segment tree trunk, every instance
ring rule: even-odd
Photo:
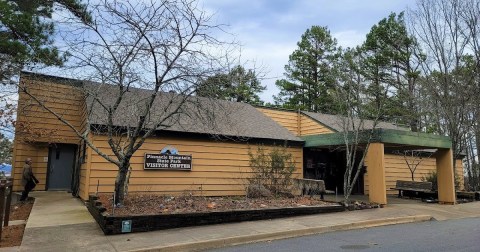
[[[477,154],[472,156],[472,157],[474,161],[477,160],[478,160],[477,164],[480,163],[480,126],[477,125],[477,127],[475,137],[476,153]],[[480,118],[479,118],[477,122],[478,123],[480,124]],[[472,147],[473,149],[473,146]]]
[[[479,156],[480,150],[480,120],[480,112],[476,112],[478,113],[477,119],[477,123],[475,135],[475,139],[476,153],[474,153],[473,148],[473,143],[471,144],[472,154],[472,163],[473,179],[474,191],[479,190],[480,186],[480,177],[479,173],[480,165],[480,154]]]
[[[125,185],[129,164],[127,163],[128,164],[123,164],[121,168],[120,166],[119,168],[115,182],[115,205],[122,205],[124,201],[125,189]]]

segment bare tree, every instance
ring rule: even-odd
[[[478,163],[478,149],[476,149],[476,145],[474,143],[475,139],[472,135],[472,133],[469,133],[466,139],[467,143],[464,145],[467,147],[466,151],[466,155],[465,166],[467,178],[465,185],[466,189],[472,191],[478,191],[480,188],[480,166]]]
[[[432,131],[443,135],[447,135],[452,138],[454,157],[456,159],[465,148],[464,139],[472,121],[468,119],[474,97],[478,90],[473,83],[473,76],[466,70],[469,64],[465,57],[469,51],[469,44],[472,36],[466,32],[467,25],[463,18],[468,1],[454,0],[417,0],[417,9],[409,11],[413,23],[412,29],[426,56],[421,65],[423,73],[421,84],[424,91],[423,95],[429,104],[429,117],[435,121],[430,124],[435,126]],[[454,161],[454,170],[456,165]]]
[[[368,92],[368,82],[362,74],[359,67],[364,59],[360,48],[353,50],[348,50],[344,55],[342,64],[339,67],[341,77],[335,90],[335,102],[339,108],[342,116],[339,116],[337,123],[342,130],[342,134],[344,145],[340,150],[345,151],[346,169],[344,175],[344,182],[343,187],[345,204],[348,204],[348,200],[360,175],[363,171],[366,157],[371,143],[374,139],[376,130],[380,119],[383,115],[385,102],[377,97],[386,97],[389,91],[388,87],[377,91],[382,93],[374,93]]]
[[[426,153],[431,153],[426,157],[428,158],[434,153],[432,152],[427,152],[426,150],[422,151],[416,150],[405,150],[401,151],[397,151],[396,154],[398,155],[402,155],[406,164],[410,171],[412,181],[414,181],[415,180],[414,175],[417,169],[417,168],[421,163]]]
[[[185,117],[208,121],[212,115],[204,112],[215,105],[210,104],[208,108],[199,108],[199,103],[192,96],[200,82],[222,70],[223,59],[219,52],[226,44],[214,38],[215,32],[221,32],[220,26],[210,25],[210,16],[198,7],[198,3],[192,0],[139,1],[114,0],[101,2],[87,7],[91,12],[92,22],[66,17],[62,26],[67,32],[63,33],[65,47],[71,56],[66,68],[80,79],[87,80],[82,87],[86,97],[88,111],[87,122],[88,127],[83,131],[47,105],[23,86],[19,88],[71,129],[93,150],[105,159],[119,167],[115,183],[115,204],[123,204],[125,186],[132,156],[143,144],[147,138],[162,130],[185,122]],[[106,135],[109,151],[101,150],[89,137],[91,132]]]
[[[11,135],[14,131],[13,127],[15,122],[15,115],[17,107],[15,103],[16,89],[11,85],[0,85],[0,134],[2,133]]]
[[[480,3],[476,1],[466,1],[463,11],[461,13],[461,19],[465,22],[466,28],[463,33],[464,37],[469,39],[469,48],[472,54],[473,63],[470,70],[472,70],[474,79],[471,84],[475,92],[472,101],[471,111],[468,112],[468,120],[471,121],[471,128],[465,140],[466,152],[467,156],[466,165],[469,185],[472,190],[478,190],[480,187],[480,178],[479,171],[480,165],[479,160],[480,140],[480,103],[478,102],[480,98],[480,21],[478,17],[480,16]]]

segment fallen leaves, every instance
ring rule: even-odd
[[[239,196],[233,197],[217,197],[185,196],[169,196],[150,194],[130,194],[125,199],[123,208],[115,208],[115,216],[136,215],[146,215],[201,212],[224,211],[240,210],[263,209],[274,208],[297,207],[316,206],[329,205],[333,203],[323,201],[317,198],[305,197],[283,198],[261,198],[251,199]],[[100,194],[99,199],[106,208],[108,214],[112,214],[112,195]]]

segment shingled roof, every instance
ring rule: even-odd
[[[230,137],[281,140],[304,142],[302,140],[249,104],[219,100],[195,96],[185,96],[174,93],[160,93],[157,97],[147,119],[146,128],[151,128],[160,120],[165,121],[159,129],[167,131],[196,133]],[[87,108],[89,112],[89,122],[93,125],[107,125],[107,112],[99,102],[109,106],[114,104],[116,96],[111,94],[118,92],[118,88],[112,85],[92,84],[86,84],[87,96]],[[144,111],[146,102],[151,95],[151,91],[142,89],[131,88],[125,95],[119,106],[118,112],[113,116],[113,124],[120,127],[125,126],[136,127],[138,112]],[[179,107],[178,113],[167,117]]]
[[[302,111],[302,113],[319,122],[330,128],[335,131],[339,132],[343,132],[344,130],[343,124],[345,117],[338,115],[325,114],[312,112]],[[408,131],[410,129],[403,127],[401,127],[391,123],[380,121],[377,124],[376,128],[389,129]],[[363,122],[364,124],[363,129],[372,129],[373,127],[374,121],[370,120],[364,120]],[[356,119],[355,121],[357,124],[360,123],[360,119]],[[352,130],[352,127],[350,125],[349,130]]]

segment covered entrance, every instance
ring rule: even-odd
[[[324,180],[325,184],[326,190],[342,194],[343,192],[343,181],[346,168],[346,163],[345,152],[337,149],[332,150],[324,148],[304,148],[304,178],[309,179]],[[364,168],[351,194],[364,194],[364,183],[363,174],[366,170]],[[360,161],[361,153],[357,154],[357,163]]]
[[[72,184],[72,175],[75,162],[76,145],[66,144],[55,144],[49,147],[49,152],[47,173],[47,177],[46,190],[65,190],[70,191]]]
[[[383,204],[387,204],[387,190],[385,172],[385,149],[394,150],[403,150],[408,149],[412,150],[429,149],[436,149],[434,156],[436,163],[439,202],[449,204],[453,204],[456,202],[454,177],[453,154],[451,149],[452,143],[448,137],[415,132],[387,129],[374,129],[373,133],[373,137],[370,141],[370,145],[365,160],[367,165],[366,170],[368,174],[369,200],[376,203]],[[305,140],[305,148],[316,149],[340,149],[345,146],[344,137],[344,133],[332,133],[330,134],[324,134],[305,136],[301,137]],[[308,160],[306,160],[305,169],[305,175],[309,175],[308,169]],[[371,134],[371,130],[365,130],[359,134]],[[356,144],[366,146],[367,142],[359,142]],[[326,157],[334,157],[334,155],[327,155]],[[367,139],[367,137],[361,138],[358,139]]]

